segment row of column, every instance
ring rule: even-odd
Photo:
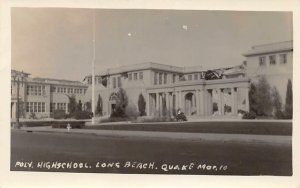
[[[196,107],[196,114],[200,116],[211,115],[213,112],[213,91],[217,91],[218,96],[218,110],[220,115],[225,115],[225,110],[224,89],[231,89],[231,111],[233,115],[236,115],[238,111],[238,87],[233,87],[231,88],[206,89],[197,89],[186,93],[193,93],[195,99]],[[165,106],[166,112],[173,116],[172,110],[174,109],[176,110],[180,108],[183,111],[185,111],[184,106],[185,108],[185,97],[181,96],[186,92],[178,91],[173,92],[160,92],[152,93],[148,94],[146,101],[148,105],[147,111],[149,115],[154,115],[155,110],[161,115]],[[249,112],[248,88],[245,88],[245,102],[245,110]],[[165,98],[166,104],[162,103]]]

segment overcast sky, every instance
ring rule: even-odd
[[[292,40],[292,14],[285,12],[245,12],[229,11],[151,10],[115,10],[95,9],[95,15],[96,25],[95,29],[96,37],[96,72],[104,71],[108,68],[145,62],[154,62],[171,65],[182,66],[192,66],[201,65],[205,67],[234,65],[241,64],[245,58],[241,55],[255,45],[281,41]],[[93,50],[92,40],[93,28],[93,9],[53,8],[12,8],[12,68],[30,73],[35,76],[75,80],[82,80],[86,75],[91,74],[91,66]]]

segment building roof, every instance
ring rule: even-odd
[[[28,73],[23,72],[15,70],[12,69],[11,72],[12,76],[18,73],[22,73],[26,79],[27,82],[41,83],[48,84],[64,85],[81,86],[85,86],[87,85],[79,81],[66,80],[62,79],[47,78],[35,77],[29,77],[30,74]]]
[[[291,51],[293,50],[293,41],[282,41],[284,42],[279,42],[266,44],[258,45],[254,46],[247,52],[243,54],[245,57],[257,55],[269,53],[274,53],[278,52]]]
[[[105,71],[98,73],[94,75],[99,76],[111,75],[129,72],[151,69],[160,70],[170,72],[174,72],[184,74],[197,72],[201,72],[209,70],[211,70],[226,69],[238,66],[241,66],[239,65],[234,65],[223,67],[212,67],[214,66],[206,67],[201,66],[203,65],[198,66],[182,67],[157,63],[151,62],[144,62],[146,63],[142,63],[136,64],[123,66],[116,68],[110,68]],[[84,78],[89,77],[92,75],[89,75]]]

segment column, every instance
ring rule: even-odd
[[[182,105],[182,93],[183,92],[179,91],[179,98],[178,96],[179,102],[179,107],[183,112]]]
[[[165,97],[166,101],[166,108],[168,114],[170,111],[170,100],[169,93],[167,92],[165,92],[165,95],[166,99]]]
[[[249,102],[249,88],[247,88],[249,87],[245,88],[245,100],[246,106],[245,104],[246,108],[245,106],[246,109],[245,109],[248,113],[250,111]]]
[[[155,105],[157,113],[159,112],[159,93],[156,93],[156,102],[155,100],[156,104],[157,105]]]
[[[163,107],[162,103],[163,93],[159,94],[159,115],[162,115],[162,105]]]
[[[218,106],[218,110],[220,115],[224,115],[223,112],[223,89],[219,89],[217,90],[218,92],[219,99]]]
[[[171,91],[170,96],[170,114],[171,118],[173,115],[173,107],[174,109],[173,104],[173,99],[174,101],[173,97],[173,93]]]
[[[150,92],[149,95],[147,92],[146,94],[146,115],[148,116],[152,115],[150,113]]]
[[[197,115],[199,116],[201,114],[200,111],[200,104],[201,106],[200,101],[200,93],[198,89],[196,91],[196,105]]]
[[[237,97],[236,92],[236,88],[232,87],[234,88],[231,88],[231,92],[232,106],[231,105],[232,110],[232,114],[235,115],[237,114],[237,99],[236,95]]]

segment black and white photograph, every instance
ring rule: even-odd
[[[11,62],[10,77],[10,104],[9,108],[10,120],[9,171],[23,173],[40,173],[44,175],[55,173],[71,174],[168,175],[201,176],[286,177],[293,177],[294,172],[293,143],[293,93],[294,89],[293,70],[294,35],[293,30],[293,11],[215,10],[166,9],[74,7],[10,7]]]

